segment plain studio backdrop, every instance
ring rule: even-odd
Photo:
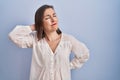
[[[44,4],[50,4],[54,6],[56,12],[59,19],[59,26],[62,31],[62,32],[70,34],[74,36],[79,40],[83,42],[87,45],[90,50],[90,58],[81,69],[72,70],[72,80],[120,80],[120,63],[119,59],[120,55],[120,7],[120,0],[1,0],[0,3],[0,55],[0,80],[27,80],[29,79],[30,67],[31,63],[32,49],[24,49],[16,47],[16,45],[11,42],[8,37],[9,32],[17,25],[29,25],[34,23],[34,16],[35,12],[38,8],[39,7]]]

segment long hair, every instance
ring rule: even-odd
[[[38,9],[35,14],[35,29],[37,32],[37,37],[38,41],[43,38],[45,37],[45,33],[43,29],[43,16],[46,9],[51,8],[54,10],[54,7],[50,5],[44,5],[39,8]],[[62,33],[60,29],[59,28],[55,31],[59,34],[61,34]]]

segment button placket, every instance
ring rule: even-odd
[[[51,80],[54,80],[54,55],[51,55],[50,62],[50,72]]]

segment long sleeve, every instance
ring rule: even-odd
[[[89,51],[87,47],[84,45],[86,44],[84,44],[73,37],[71,37],[72,48],[72,52],[76,55],[75,56],[70,63],[70,68],[73,69],[79,68],[82,67],[83,64],[88,60],[89,56]]]
[[[18,46],[22,48],[28,48],[32,47],[33,43],[33,36],[31,34],[32,31],[29,26],[25,26],[17,25],[9,34],[9,38]]]

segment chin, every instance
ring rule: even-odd
[[[59,28],[55,28],[51,30],[53,32],[57,30]]]
[[[59,28],[56,26],[54,26],[53,29],[56,30]]]

